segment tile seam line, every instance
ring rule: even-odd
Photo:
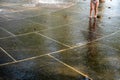
[[[101,37],[92,41],[91,42],[93,42],[106,38],[111,36],[119,32],[120,32],[120,30],[119,30],[116,32],[112,33],[112,34]],[[82,45],[69,46],[67,46],[71,49],[72,49],[83,46],[90,43],[90,42],[86,42],[82,43]],[[42,37],[42,34],[38,33],[36,34],[40,34]],[[43,36],[44,36],[44,35],[43,34]],[[47,36],[46,35],[46,37],[47,37]],[[51,37],[51,39],[52,39],[52,38]],[[55,39],[55,41],[56,41],[56,40]],[[60,41],[60,43],[61,43],[61,42]]]
[[[51,30],[63,27],[70,24],[74,24],[80,22],[76,20],[75,22],[65,24],[61,25],[56,26],[58,27],[52,28],[41,30],[39,31],[44,31]],[[31,20],[27,20],[29,21],[43,26],[48,27],[50,26],[48,25],[42,24]],[[72,20],[71,18],[70,20]]]
[[[4,39],[14,37],[25,35],[31,34],[36,32],[45,31],[51,30],[64,27],[65,26],[70,24],[65,24],[63,25],[59,25],[58,27],[54,28],[46,29],[38,31],[25,33],[24,34],[20,34],[12,36],[5,37],[1,38],[0,39]],[[37,24],[42,25],[47,27],[47,25],[45,25],[35,22]],[[77,21],[73,23],[69,23],[71,24],[78,23],[80,21]],[[31,20],[27,20],[30,21],[31,23]]]
[[[14,37],[25,35],[27,35],[38,32],[51,30],[64,27],[65,26],[70,24],[66,24],[65,25],[61,25],[55,28],[46,29],[33,32],[31,32],[20,34],[12,36],[4,37],[0,38],[0,39],[4,39]],[[40,24],[36,22],[34,23],[41,25],[48,27],[47,26],[47,25]],[[71,24],[78,23],[77,21],[73,23],[71,23]],[[31,23],[31,20],[27,20],[30,21]]]
[[[83,46],[92,42],[93,42],[106,38],[111,36],[119,32],[120,32],[120,30],[118,31],[113,33],[109,35],[107,35],[103,37],[96,39],[90,42],[85,42],[84,44],[80,45],[78,45],[70,47],[72,49]]]
[[[12,36],[4,37],[0,38],[0,39],[4,39],[14,37],[25,35],[28,35],[36,32],[45,31],[51,30],[64,27],[65,26],[70,24],[63,24],[65,25],[61,25],[55,28],[46,29],[38,31],[25,33]],[[69,23],[71,24],[78,23],[80,21],[77,21],[73,23]],[[45,25],[35,22],[37,24],[45,26]],[[81,29],[81,30],[85,31],[89,31],[87,30],[85,30]],[[30,21],[31,23],[31,20],[27,20]],[[46,27],[48,27],[47,25]]]
[[[54,59],[64,65],[69,68],[82,75],[82,76],[86,76],[85,77],[90,79],[91,80],[93,79],[91,78],[87,75],[83,73],[80,71],[79,71],[73,67],[67,64],[53,56],[49,54],[48,55],[48,56]]]
[[[7,56],[8,56],[14,61],[16,62],[17,60],[13,58],[10,54],[1,47],[0,48]]]
[[[42,55],[37,56],[24,59],[20,60],[18,60],[15,62],[16,61],[12,62],[11,62],[0,64],[0,68],[2,66],[12,65],[13,64],[22,62],[35,59],[48,55],[46,54]]]
[[[56,40],[46,36],[40,33],[36,32],[36,34],[37,34],[44,37],[48,39],[56,42],[60,44],[65,46],[66,47],[70,48],[72,46],[67,45]]]
[[[49,54],[53,54],[61,52],[68,50],[69,50],[69,48],[65,48],[67,49],[64,49],[57,51],[45,54],[41,55],[28,58],[20,60],[18,60],[15,62],[11,62],[0,64],[0,66],[5,66],[11,64],[13,64],[26,61],[36,59],[41,57],[46,56]]]
[[[74,49],[72,48],[68,48],[64,49],[53,52],[41,55],[28,58],[20,60],[18,60],[15,62],[11,62],[0,64],[0,66],[5,66],[11,64],[13,64],[21,62],[30,60],[39,58],[43,56],[45,56],[49,54],[55,54],[61,52],[65,52],[63,51]],[[79,47],[80,47],[80,46],[79,45]]]
[[[55,13],[53,12],[49,12],[51,13],[42,14],[34,16],[23,18],[17,20],[20,20],[30,18],[39,16],[44,15],[48,15],[52,13]],[[53,16],[59,17],[61,16],[54,15]],[[60,11],[58,10],[54,12]],[[24,15],[22,13],[19,14]],[[7,20],[10,21],[12,20]],[[71,18],[70,20],[72,20]],[[66,8],[65,7],[65,9],[66,9]],[[61,10],[62,10],[62,9],[61,8]],[[25,11],[25,10],[24,9],[24,11]],[[48,25],[47,24],[47,26],[48,26]]]
[[[67,25],[68,25],[70,24],[66,24],[62,25],[57,26],[59,27],[54,28],[46,29],[38,31],[25,33],[12,36],[5,37],[1,38],[0,39],[4,39],[14,37],[25,35],[35,33],[35,32],[46,31],[55,29],[63,27]],[[36,22],[32,22],[43,26],[50,27],[47,25],[41,24]],[[75,21],[77,22],[69,23],[71,24],[78,23],[80,21]],[[31,22],[33,21],[30,20],[26,20]],[[7,33],[8,33],[8,32],[7,31]],[[12,32],[12,34],[13,34],[13,33]]]
[[[44,56],[50,54],[54,54],[60,52],[64,52],[64,51],[73,49],[79,47],[83,46],[91,42],[88,42],[86,43],[85,43],[81,45],[73,46],[69,48],[62,50],[61,50],[54,52],[49,53],[44,55]],[[39,58],[39,57],[43,55],[38,55],[40,56],[37,56],[30,58],[25,59],[20,61],[20,60],[16,62],[13,62],[11,63],[10,64],[20,62],[33,59]],[[120,32],[120,31],[118,31],[116,32],[111,34],[101,38],[97,39],[93,41],[92,42],[94,42],[102,39],[108,37],[117,33]],[[4,65],[3,63],[2,65],[0,65],[1,66],[5,66]],[[9,63],[5,63],[5,65],[7,64],[9,64]]]
[[[1,39],[6,39],[19,36],[27,35],[32,34],[37,32],[41,32],[39,31],[34,31],[36,32],[31,32],[22,34],[14,35],[16,36],[11,36],[0,38]],[[117,33],[120,32],[120,30],[116,31],[118,32],[111,33],[110,35],[106,35],[105,37],[98,38],[100,39],[103,38],[108,37]],[[87,30],[82,30],[85,31]],[[97,39],[96,38],[96,40],[97,40]]]
[[[42,15],[48,15],[55,12],[62,10],[64,9],[61,9],[53,12],[42,14],[35,16],[30,17],[30,18],[35,17]],[[24,18],[19,19],[19,20],[26,19],[28,17]],[[65,9],[69,8],[68,6],[67,8],[63,8]],[[20,14],[24,15],[21,13],[20,13]],[[74,5],[70,6],[71,7]],[[10,21],[12,20],[7,20]],[[25,10],[24,9],[24,11],[25,11]]]
[[[86,45],[87,44],[91,42],[86,42],[83,44],[82,42],[82,45],[78,45],[69,47],[68,50],[71,49],[72,49],[82,46]],[[116,34],[116,33],[120,32],[120,31],[118,31],[116,32],[111,34],[104,37],[102,37],[92,41],[93,42],[103,39],[112,35]],[[39,34],[39,33],[38,32],[38,34]]]
[[[73,46],[67,49],[60,51],[58,51],[46,54],[45,55],[58,53],[59,52],[64,52],[64,51],[73,49],[79,47],[83,46],[89,43],[91,42],[89,42],[87,43],[85,43],[81,45]],[[43,55],[41,55],[39,56],[35,56],[35,58],[34,57],[25,59],[20,61],[19,59],[19,61],[10,63],[11,64],[14,63],[20,62],[28,60],[39,58],[41,56]],[[107,37],[112,36],[110,35],[108,36],[106,36],[102,38],[94,40],[95,41],[91,41],[94,42],[100,40]],[[0,65],[0,66],[4,66],[4,64]],[[117,33],[116,31],[113,35],[116,33]],[[5,63],[8,64],[9,64],[9,63]],[[119,32],[119,31],[118,30],[118,32]]]
[[[50,13],[45,13],[43,14],[37,15],[35,16],[27,17],[19,19],[14,19],[14,20],[21,20],[29,18],[35,17],[43,15],[48,15]],[[13,19],[11,20],[7,20],[7,22],[12,21]],[[21,13],[20,13],[20,14],[24,15]],[[3,22],[4,22],[4,21],[3,20]]]
[[[20,34],[13,36],[11,36],[0,38],[0,41],[2,39],[6,39],[15,37],[27,35],[32,34],[36,32],[38,32],[40,31],[35,31],[35,32],[31,32]]]
[[[0,65],[0,66],[4,66],[4,65],[16,63],[25,61],[38,58],[44,56],[48,55],[49,54],[55,54],[59,52],[63,52],[67,50],[70,50],[76,48],[77,47],[69,47],[69,48],[64,49],[53,52],[42,55],[36,56],[30,58],[22,59],[24,60],[19,60],[15,62],[11,62],[3,64]],[[83,45],[80,45],[82,46],[85,45],[84,43]],[[79,47],[81,46],[77,46],[78,47]]]
[[[0,28],[0,29],[4,30],[4,31],[13,36],[14,36],[16,35],[7,30],[1,27]]]

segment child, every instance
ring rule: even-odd
[[[97,16],[99,3],[99,0],[91,0],[90,5],[90,18],[92,18],[92,13],[94,10],[94,18],[98,17]]]

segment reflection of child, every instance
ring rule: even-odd
[[[93,23],[91,17],[89,20],[89,29],[88,27],[89,30],[88,41],[91,42],[95,40],[96,38],[97,40],[97,34],[93,34],[96,32],[97,24],[97,20],[98,19],[94,18],[94,22]]]
[[[94,10],[94,15],[95,19],[97,16],[99,3],[99,0],[91,0],[90,5],[90,18],[92,18],[92,13]]]

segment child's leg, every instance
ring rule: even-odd
[[[91,1],[90,6],[90,17],[92,17],[92,13],[94,9],[94,5]]]
[[[97,17],[98,11],[99,2],[96,2],[94,10],[95,12],[94,17]]]

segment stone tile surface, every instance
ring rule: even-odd
[[[94,80],[119,80],[120,76],[119,77],[120,73],[119,74],[120,70],[120,54],[119,56],[120,51],[110,48],[105,45],[99,44],[99,42],[90,43],[87,45],[81,48],[82,47],[74,48],[76,49],[67,50],[67,51],[56,54],[53,54],[53,56],[57,58],[67,64],[88,75],[89,76]]]
[[[87,79],[85,77],[70,69],[62,64],[47,56],[46,57],[42,57],[34,60],[31,60],[23,62],[17,63],[11,65],[3,66],[5,67],[0,67],[0,79],[3,80],[7,80],[5,79],[10,80],[83,80]]]
[[[5,37],[11,36],[10,35],[10,34],[1,29],[0,30],[0,38]]]
[[[40,31],[40,33],[51,38],[63,43],[69,45],[69,46],[73,46],[79,44],[80,43],[84,43],[85,41],[85,43],[89,42],[92,37],[92,40],[96,40],[96,39],[101,37],[102,35],[95,33],[91,31],[87,31],[79,30],[82,28],[78,26],[68,25],[67,25],[59,28],[58,28],[50,30],[42,31]]]
[[[48,15],[42,15],[29,18],[27,19],[34,21],[32,22],[36,22],[44,25],[50,26],[48,27],[51,28],[57,27],[62,25],[69,24],[75,22],[77,21],[75,21],[70,19],[66,19],[66,17],[62,16],[64,17],[56,16],[50,14]]]
[[[13,61],[4,51],[0,48],[0,64],[1,64]]]
[[[40,3],[38,3],[38,0],[0,0],[0,47],[6,51],[0,50],[0,80],[88,80],[83,76],[77,73],[82,73],[87,75],[94,80],[120,80],[120,36],[120,6],[119,8],[120,0],[106,0],[105,3],[100,3],[97,19],[89,19],[90,0],[79,0],[74,1],[68,0],[62,0],[62,3],[58,4],[57,2],[61,2],[61,0],[40,0]],[[5,51],[10,55],[18,61],[11,63],[12,59],[5,54]],[[52,58],[45,54],[52,53],[50,52],[54,52],[55,53],[50,55],[54,56]],[[39,31],[36,33],[34,32]]]
[[[16,59],[18,60],[32,57],[41,55],[49,53],[63,49],[68,48],[58,43],[48,39],[39,35],[35,34],[30,34],[28,35],[16,37],[11,38],[7,39],[0,40],[0,46],[2,47],[11,55]]]
[[[48,28],[47,27],[38,23],[35,23],[29,20],[25,19],[20,19],[22,20],[14,20],[3,22],[2,21],[0,25],[3,26],[1,27],[12,33],[16,35],[21,34],[32,32],[43,30]]]
[[[110,47],[112,47],[116,49],[120,50],[120,30],[119,32],[112,36],[105,38],[101,40],[99,40],[99,42],[106,45]]]

